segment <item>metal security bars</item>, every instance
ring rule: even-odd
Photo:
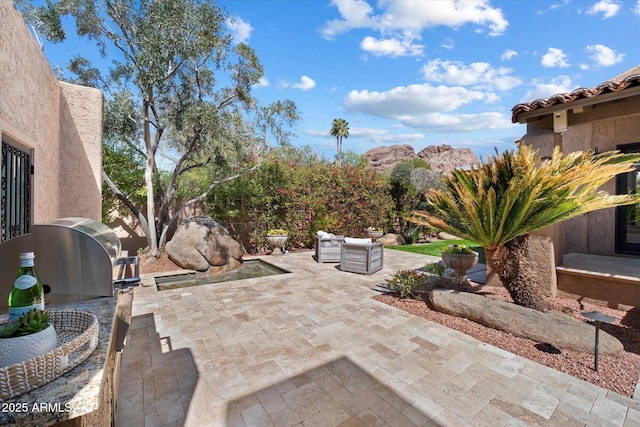
[[[14,145],[8,143],[3,135],[2,144],[1,171],[1,242],[30,232],[31,224],[31,159],[30,152],[21,150]]]

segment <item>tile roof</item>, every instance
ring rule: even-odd
[[[531,102],[518,104],[512,108],[512,122],[517,123],[519,114],[539,109],[547,108],[555,105],[569,103],[580,99],[593,98],[605,93],[618,92],[622,91],[631,87],[640,86],[640,65],[621,74],[606,82],[600,84],[593,88],[579,88],[569,93],[563,93],[557,94],[545,99],[538,99]]]

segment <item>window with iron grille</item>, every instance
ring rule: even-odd
[[[1,170],[1,231],[0,242],[30,232],[31,224],[31,157],[30,150],[7,136],[2,134],[2,153],[0,162]]]

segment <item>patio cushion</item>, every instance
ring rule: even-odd
[[[317,234],[318,237],[323,238],[331,238],[335,237],[335,235],[331,233],[326,232],[322,230],[318,230],[316,234]]]
[[[355,238],[345,237],[344,242],[348,244],[355,245],[359,245],[364,246],[371,245],[372,241],[370,238]]]

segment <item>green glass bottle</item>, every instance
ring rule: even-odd
[[[17,319],[30,310],[34,309],[44,310],[44,292],[42,284],[36,273],[34,260],[35,256],[33,252],[28,252],[20,254],[20,265],[17,277],[12,288],[8,298],[9,318],[11,320]]]

